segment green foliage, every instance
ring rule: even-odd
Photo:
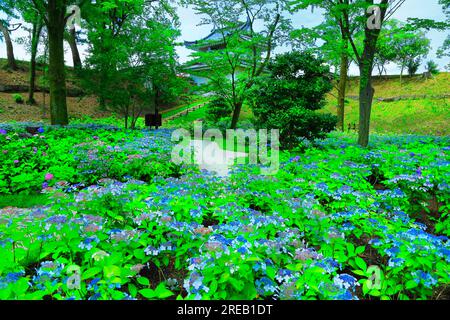
[[[270,76],[261,78],[250,95],[251,107],[255,116],[257,126],[261,128],[280,130],[280,143],[286,148],[291,148],[297,146],[300,138],[312,140],[318,138],[324,138],[328,132],[332,131],[336,124],[336,117],[328,114],[320,114],[315,112],[323,107],[325,103],[325,95],[332,87],[328,67],[324,65],[322,60],[315,58],[312,54],[306,53],[293,52],[277,56],[275,60],[269,65]]]
[[[426,66],[427,72],[428,72],[433,75],[438,75],[439,73],[439,69],[437,63],[431,60],[427,62]]]
[[[404,26],[401,26],[401,24],[397,19],[387,21],[382,31],[382,33],[377,43],[377,51],[375,55],[375,65],[378,69],[380,77],[386,71],[385,66],[391,62],[395,62],[398,56],[398,49],[394,44],[399,41],[396,37],[396,34],[403,31]]]
[[[281,170],[273,177],[256,175],[251,166],[244,166],[223,180],[193,170],[183,173],[179,179],[159,178],[146,183],[130,180],[125,183],[106,178],[82,190],[55,189],[49,192],[49,204],[45,207],[2,211],[0,222],[0,299],[172,299],[322,299],[434,299],[449,281],[449,245],[446,237],[450,231],[448,214],[449,204],[447,177],[450,172],[448,138],[412,136],[375,136],[370,150],[353,145],[351,136],[333,135],[315,147],[309,147],[301,154],[281,153]],[[170,154],[170,132],[158,131],[143,137],[134,132],[126,134],[120,131],[104,132],[98,129],[96,138],[77,130],[60,129],[45,134],[44,141],[75,139],[80,136],[88,158],[77,158],[80,163],[96,157],[95,167],[117,158],[117,163],[124,163],[120,151],[108,158],[97,158],[96,151],[103,143],[112,149],[135,150],[137,156],[149,147],[157,158],[167,159]],[[435,199],[440,204],[438,212],[431,210],[425,215],[418,214],[429,207],[427,200]],[[8,151],[18,141],[8,133],[2,143]],[[129,149],[120,141],[128,137],[133,148]],[[110,169],[101,174],[105,178],[115,176]],[[434,217],[424,226],[425,217]]]
[[[446,56],[450,56],[450,34],[445,40],[442,46],[439,48],[437,53],[439,58],[445,57]],[[443,7],[444,12],[446,15],[446,28],[441,28],[444,30],[448,30],[450,27],[450,1],[448,0],[439,0],[439,2]]]
[[[344,3],[336,3],[323,1],[305,0],[297,0],[291,2],[292,6],[291,11],[307,8],[309,6],[318,6],[330,13],[325,15],[322,23],[313,27],[303,27],[292,31],[290,35],[293,41],[294,47],[302,51],[310,51],[324,59],[329,65],[334,67],[336,73],[338,73],[343,53],[356,60],[353,50],[350,45],[348,38],[343,36],[343,31],[348,22],[344,23],[343,14],[345,12],[349,19],[350,24],[348,30],[352,37],[361,37],[362,26],[360,22],[357,18],[360,13],[360,7],[357,5],[347,5]],[[360,45],[357,41],[356,45]]]
[[[212,122],[214,123],[219,121],[220,119],[225,118],[230,116],[232,112],[232,108],[226,100],[219,97],[217,97],[210,101],[207,105],[207,111],[206,109],[207,116],[207,120]]]
[[[421,63],[421,59],[411,59],[413,60],[409,60],[407,64],[408,73],[410,77],[414,76],[417,72],[420,67]]]
[[[178,100],[180,95],[185,93],[188,83],[178,76],[175,47],[175,40],[179,34],[176,17],[172,9],[167,3],[163,2],[154,7],[140,1],[131,3],[119,1],[102,1],[91,5],[88,21],[88,36],[90,44],[90,49],[87,61],[87,68],[83,74],[83,85],[85,89],[99,97],[101,107],[118,113],[124,117],[126,127],[135,128],[137,119],[145,112],[149,112]]]
[[[19,104],[23,104],[24,102],[24,97],[23,99],[22,95],[18,94],[13,94],[12,96],[15,103]]]
[[[421,59],[429,53],[430,49],[430,41],[420,29],[412,31],[404,26],[404,24],[399,23],[393,31],[391,47],[392,46],[396,52],[395,60],[402,70],[407,67],[409,75],[416,73],[419,65],[420,67]]]
[[[4,135],[0,133],[0,141],[2,148],[0,159],[3,165],[0,169],[0,194],[20,193],[25,194],[35,194],[48,187],[68,188],[70,184],[77,183],[81,185],[95,183],[106,176],[125,181],[129,177],[146,181],[150,181],[157,176],[178,176],[180,168],[166,159],[159,158],[153,153],[156,149],[148,149],[146,154],[129,153],[124,145],[125,138],[133,140],[141,137],[141,132],[125,133],[116,133],[106,130],[99,130],[95,132],[91,130],[69,129],[63,134],[58,130],[49,129],[43,134],[28,138],[20,137],[21,132],[10,132]],[[124,147],[115,149],[108,148],[109,143]],[[87,151],[94,148],[88,157]],[[50,178],[46,174],[51,174]]]
[[[244,2],[237,0],[222,0],[216,1],[194,0],[184,0],[187,4],[192,5],[197,14],[202,15],[202,23],[214,25],[215,39],[201,41],[192,48],[196,51],[191,55],[194,59],[188,63],[187,67],[197,64],[206,66],[200,70],[187,69],[187,72],[208,79],[207,83],[198,89],[207,92],[212,92],[225,100],[227,104],[231,106],[233,113],[231,126],[235,127],[239,118],[241,109],[245,101],[247,92],[253,85],[255,78],[264,73],[272,53],[276,46],[282,44],[290,24],[288,19],[284,18],[283,13],[286,9],[288,1],[284,0],[275,1],[271,0],[256,0]],[[204,50],[199,48],[212,46],[213,50]]]
[[[16,195],[0,195],[0,208],[8,207],[13,205],[22,208],[30,208],[36,206],[40,206],[49,204],[49,199],[48,195],[42,194],[35,194],[31,195],[23,194],[18,194]]]

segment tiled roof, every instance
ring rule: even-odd
[[[220,29],[213,29],[210,34],[206,37],[202,39],[195,41],[186,41],[185,40],[184,45],[189,48],[196,47],[197,45],[201,45],[208,42],[212,42],[213,43],[218,41],[222,41],[223,37],[223,35],[228,36],[233,33],[237,31],[249,31],[251,26],[250,20],[248,18],[245,23],[241,23],[241,25],[237,28],[229,28],[231,27]]]

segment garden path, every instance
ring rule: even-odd
[[[238,158],[243,158],[248,156],[248,154],[243,152],[235,152],[222,149],[217,142],[210,141],[196,140],[192,140],[189,147],[193,147],[194,151],[195,158],[195,162],[199,165],[200,169],[209,171],[214,173],[219,176],[229,176],[231,166],[234,164],[234,160]]]

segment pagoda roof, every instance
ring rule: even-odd
[[[185,41],[184,43],[185,47],[189,48],[194,50],[203,47],[207,47],[219,43],[223,42],[223,36],[229,36],[237,32],[246,32],[250,31],[251,25],[250,19],[247,19],[246,23],[242,22],[235,28],[233,27],[229,27],[218,29],[214,28],[209,35],[202,39],[194,41]]]

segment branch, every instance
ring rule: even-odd
[[[32,2],[39,15],[42,17],[46,25],[48,26],[49,22],[46,15],[46,10],[45,5],[42,4],[44,3],[38,3],[39,0],[32,0]],[[41,4],[43,5],[40,5]]]
[[[278,13],[273,24],[269,34],[268,36],[267,47],[267,53],[263,63],[261,65],[258,70],[255,74],[255,76],[259,76],[263,72],[265,67],[270,60],[271,56],[273,43],[272,44],[274,34],[279,23],[281,18],[281,14],[279,13]]]

